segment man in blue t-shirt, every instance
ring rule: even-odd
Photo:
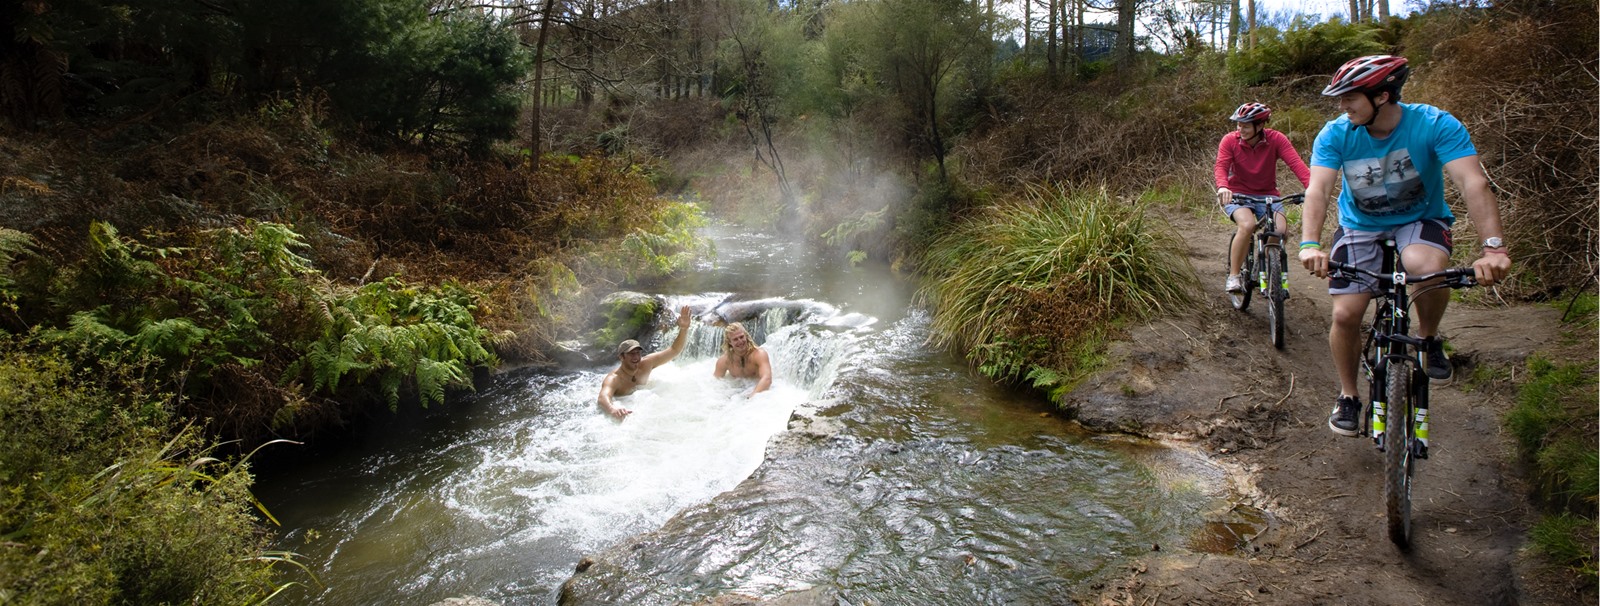
[[[1400,91],[1409,72],[1403,57],[1370,56],[1354,59],[1342,66],[1321,94],[1336,97],[1343,115],[1327,123],[1315,140],[1304,204],[1300,260],[1314,276],[1328,277],[1330,254],[1321,249],[1322,231],[1332,184],[1342,174],[1342,190],[1338,198],[1339,228],[1334,232],[1331,259],[1379,272],[1383,239],[1394,237],[1405,271],[1416,276],[1448,268],[1452,251],[1451,228],[1454,218],[1444,198],[1444,173],[1457,185],[1478,234],[1483,237],[1483,255],[1472,264],[1479,284],[1492,285],[1506,276],[1510,268],[1497,202],[1464,125],[1449,113],[1429,105],[1400,103]],[[1330,281],[1333,309],[1329,341],[1341,388],[1328,424],[1335,434],[1357,436],[1361,409],[1356,380],[1360,351],[1360,325],[1374,293],[1370,285],[1340,277]],[[1436,332],[1449,300],[1448,289],[1438,289],[1414,297],[1418,336],[1426,338],[1426,375],[1435,379],[1449,379],[1452,370]]]

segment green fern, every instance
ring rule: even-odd
[[[309,373],[313,389],[333,393],[371,380],[390,407],[395,408],[407,387],[413,388],[425,405],[443,401],[447,388],[471,388],[470,367],[497,362],[485,345],[491,335],[474,321],[474,295],[460,287],[449,283],[434,289],[411,288],[393,277],[324,301],[330,321],[317,341],[309,345],[307,353],[290,368],[290,377]]]

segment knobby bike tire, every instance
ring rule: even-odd
[[[1273,346],[1278,349],[1283,349],[1285,340],[1284,295],[1282,284],[1284,265],[1283,251],[1270,249],[1265,251],[1267,290],[1267,298],[1269,326]]]
[[[1254,285],[1250,278],[1253,274],[1253,258],[1255,254],[1255,246],[1251,244],[1241,264],[1241,271],[1239,275],[1243,288],[1242,292],[1231,292],[1227,293],[1234,308],[1240,311],[1247,311]],[[1236,233],[1230,240],[1229,247],[1230,252],[1233,240],[1237,235]]]
[[[1387,401],[1387,411],[1384,441],[1385,469],[1385,504],[1389,539],[1401,549],[1409,549],[1411,539],[1411,494],[1415,462],[1411,447],[1413,420],[1412,386],[1414,378],[1414,361],[1393,358],[1387,361],[1385,394]]]

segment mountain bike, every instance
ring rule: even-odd
[[[1424,339],[1410,334],[1411,306],[1414,297],[1439,288],[1464,288],[1476,286],[1473,268],[1453,268],[1422,275],[1408,275],[1402,267],[1393,239],[1384,241],[1382,272],[1372,272],[1348,264],[1330,261],[1329,269],[1340,271],[1344,277],[1368,282],[1376,287],[1374,315],[1362,350],[1361,368],[1369,383],[1368,414],[1362,415],[1361,435],[1370,436],[1385,458],[1384,500],[1390,540],[1402,549],[1409,549],[1411,538],[1411,495],[1417,461],[1428,457],[1428,426],[1429,380],[1425,373],[1427,348]],[[1422,286],[1414,293],[1409,292],[1410,286],[1438,279],[1437,283]]]
[[[1250,246],[1241,265],[1240,280],[1245,286],[1241,292],[1228,292],[1232,305],[1240,311],[1247,311],[1253,291],[1260,291],[1266,299],[1270,334],[1273,347],[1283,349],[1285,331],[1284,302],[1289,297],[1287,287],[1287,256],[1282,244],[1285,234],[1277,231],[1272,209],[1275,203],[1296,204],[1303,201],[1304,194],[1296,194],[1284,197],[1233,194],[1235,200],[1247,200],[1258,209],[1266,208],[1266,217],[1257,211],[1257,223]],[[1232,237],[1228,248],[1232,250]]]

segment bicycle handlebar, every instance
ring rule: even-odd
[[[1298,204],[1303,202],[1304,197],[1304,193],[1295,194],[1279,197],[1267,195],[1263,196],[1259,196],[1251,194],[1244,194],[1234,193],[1233,198],[1248,200],[1254,202],[1271,204],[1275,203],[1292,204]]]
[[[1456,267],[1421,275],[1407,275],[1405,280],[1406,284],[1415,284],[1440,278],[1444,278],[1444,285],[1453,288],[1464,288],[1476,286],[1475,272],[1473,268],[1467,267]],[[1393,279],[1391,275],[1371,271],[1353,265],[1329,260],[1329,268],[1343,272],[1347,271],[1368,276],[1385,286],[1392,286]]]

